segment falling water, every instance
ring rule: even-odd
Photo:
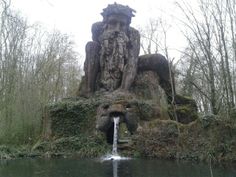
[[[112,155],[118,155],[117,148],[118,133],[119,125],[119,117],[115,117],[113,118],[114,122],[114,131],[113,140],[113,144]]]
[[[106,155],[101,158],[103,160],[101,161],[111,160],[115,161],[118,160],[128,160],[131,158],[127,157],[122,157],[118,155],[117,148],[118,137],[119,123],[119,119],[121,118],[117,117],[115,117],[113,118],[114,122],[114,127],[113,142],[112,154],[110,154]],[[117,167],[117,165],[114,161],[113,167],[114,172],[116,175],[117,171],[116,173]],[[113,176],[116,177],[115,175]]]

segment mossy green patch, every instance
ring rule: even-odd
[[[168,111],[171,119],[174,120],[178,119],[177,120],[182,123],[187,124],[197,119],[198,117],[196,101],[191,98],[179,95],[176,95],[174,105],[169,105]]]
[[[35,152],[31,151],[31,150],[30,146],[26,145],[19,146],[7,145],[0,145],[0,159],[9,159],[18,158],[29,157],[33,157],[38,156],[37,152]]]
[[[203,120],[198,119],[190,124],[182,124],[175,121],[167,120],[157,120],[153,121],[146,125],[145,129],[140,131],[133,139],[135,147],[134,148],[141,156],[148,157],[152,157],[170,159],[182,159],[189,160],[206,161],[210,158],[216,162],[236,162],[236,129],[235,125],[231,121],[227,121],[219,119],[213,119],[206,128],[203,124]]]
[[[99,103],[99,101],[95,101],[91,99],[80,99],[76,101],[65,100],[49,106],[48,107],[47,109],[49,112],[51,127],[52,136],[56,137],[67,136],[72,136],[79,135],[80,133],[91,132],[89,131],[94,131],[95,127],[95,123],[94,125],[96,114],[96,110]]]
[[[33,151],[38,151],[42,155],[51,157],[52,156],[68,156],[89,157],[97,157],[107,153],[110,148],[107,144],[103,136],[99,135],[88,136],[88,135],[81,134],[80,136],[67,137],[63,137],[53,140],[47,141],[43,141],[38,143],[33,147]]]

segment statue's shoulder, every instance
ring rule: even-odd
[[[140,34],[138,30],[132,27],[129,27],[129,34],[130,38],[135,39],[140,39]]]
[[[100,35],[101,35],[103,31],[104,23],[102,22],[97,22],[93,24],[91,29],[92,33],[92,39],[93,41],[97,41],[98,43],[98,39]]]

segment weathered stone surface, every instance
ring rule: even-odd
[[[174,75],[170,68],[169,63],[163,55],[159,54],[147,54],[149,55],[145,55],[139,56],[138,63],[138,72],[149,71],[151,71],[156,72],[159,78],[159,84],[165,92],[167,96],[167,99],[168,103],[171,103],[172,99],[172,95],[174,95],[176,94],[175,90]]]

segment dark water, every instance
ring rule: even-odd
[[[0,161],[0,177],[211,177],[210,172],[209,165],[204,164],[179,163],[170,161],[150,160],[137,159],[121,161],[108,161],[102,162],[98,160],[90,159],[48,159],[20,159],[22,160]],[[236,177],[236,166],[234,167],[213,167],[212,171],[214,177]]]

